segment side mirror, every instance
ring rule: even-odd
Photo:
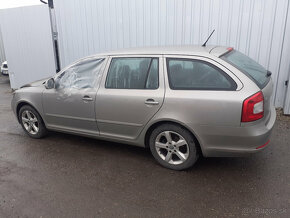
[[[51,89],[55,88],[55,83],[54,78],[51,78],[45,82],[45,88],[47,89]]]

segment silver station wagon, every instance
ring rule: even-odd
[[[33,138],[41,138],[50,130],[58,131],[140,146],[149,147],[154,157],[161,165],[174,170],[181,170],[191,167],[201,154],[206,157],[233,156],[257,152],[263,149],[269,142],[270,135],[276,119],[276,112],[271,100],[273,85],[270,72],[248,57],[232,48],[217,46],[182,46],[180,47],[157,47],[125,50],[100,54],[84,58],[67,67],[51,78],[26,85],[14,92],[12,103],[13,110],[26,133]]]

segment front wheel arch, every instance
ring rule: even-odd
[[[27,105],[31,107],[35,110],[36,110],[36,111],[39,115],[42,120],[42,121],[45,126],[45,123],[41,115],[37,109],[31,104],[27,102],[24,101],[19,103],[18,104],[16,108],[16,111],[17,119],[19,123],[21,122],[19,118],[19,112],[22,107]]]

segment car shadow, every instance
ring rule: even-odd
[[[129,156],[133,156],[144,161],[157,164],[152,156],[149,148],[138,147],[126,144],[85,137],[76,135],[72,135],[64,133],[56,132],[50,132],[49,136],[47,136],[45,140],[52,141],[57,141],[65,146],[76,146],[81,148],[79,149],[85,148],[89,149],[93,152],[97,153],[101,151],[104,154],[109,156],[113,154],[117,154],[124,157]],[[242,157],[216,157],[207,158],[200,156],[193,168],[183,171],[189,173],[198,173],[202,171],[217,171],[221,170],[225,172],[228,171],[234,171],[244,169],[252,170],[259,161],[259,157],[250,156]]]

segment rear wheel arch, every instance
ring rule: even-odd
[[[197,146],[198,150],[199,153],[202,154],[202,150],[201,145],[195,133],[189,128],[184,125],[179,123],[179,122],[172,121],[168,121],[164,120],[165,121],[159,121],[155,123],[154,123],[147,129],[144,140],[145,147],[148,148],[149,146],[149,142],[150,136],[153,130],[159,126],[165,124],[171,124],[179,126],[187,130],[192,136]]]

